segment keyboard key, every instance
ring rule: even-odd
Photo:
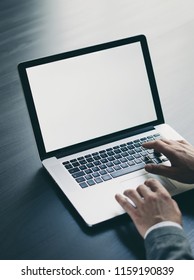
[[[161,157],[162,155],[162,154],[156,151],[154,151],[154,156],[157,157]]]
[[[127,152],[123,152],[120,154],[124,157],[128,156],[129,154]]]
[[[84,158],[83,160],[79,160],[80,164],[86,164],[87,162]]]
[[[89,186],[95,185],[95,181],[91,179],[92,180],[88,180],[87,182]]]
[[[138,148],[133,149],[136,151],[134,152],[140,153],[142,150],[140,147]]]
[[[88,184],[85,182],[83,182],[79,184],[82,188],[84,188],[88,187]]]
[[[92,169],[95,173],[96,172],[100,170],[99,167],[95,166],[97,167],[93,167]]]
[[[110,173],[114,171],[115,170],[111,167],[110,167],[105,170],[109,173]]]
[[[84,177],[86,178],[84,179],[89,180],[93,178],[92,175],[89,174]]]
[[[115,160],[113,161],[114,165],[119,165],[121,162],[119,160]]]
[[[107,168],[108,167],[104,164],[103,164],[98,167],[102,170]]]
[[[90,169],[86,169],[88,170],[84,170],[84,171],[86,174],[90,174],[94,172]]]
[[[97,172],[96,172],[92,174],[94,178],[95,177],[99,177],[101,175]]]
[[[149,157],[149,159],[154,159],[155,157],[155,155],[154,154],[150,154]]]
[[[99,171],[100,174],[103,175],[107,174],[106,170],[103,170]]]
[[[150,159],[148,155],[147,155],[143,157],[142,158],[142,162],[143,160],[146,164]]]
[[[105,158],[103,159],[101,159],[102,164],[103,163],[107,163],[109,161]]]
[[[72,163],[78,161],[76,160],[78,159],[73,159],[69,161]]]
[[[66,164],[65,167],[65,168],[69,170],[70,169],[74,167],[70,164]]]
[[[88,168],[87,167],[86,165],[82,165],[78,168],[80,168],[80,170],[84,170]]]
[[[98,159],[98,161],[96,161],[95,160],[94,165],[99,166],[97,165],[101,165],[101,163]]]
[[[98,178],[94,178],[94,180],[96,183],[100,183],[104,181],[99,177]]]
[[[118,165],[117,165],[115,166],[114,167],[115,170],[120,170],[122,168]]]
[[[115,149],[115,154],[120,154],[122,151],[119,149]]]
[[[142,162],[143,161],[139,158],[138,158],[134,160],[136,161],[135,162],[138,164]]]
[[[108,157],[108,154],[104,153],[102,155],[101,153],[101,158],[103,158],[103,159]]]
[[[130,173],[144,168],[145,164],[144,163],[140,163],[142,164],[139,164],[131,166],[128,167],[114,172],[112,173],[111,174],[112,177],[115,178],[116,178],[120,176],[125,175]]]
[[[72,168],[68,170],[70,174],[71,173],[72,174],[77,172],[81,170],[77,167],[73,168]]]
[[[119,146],[114,146],[113,149],[116,150],[114,149],[119,149]]]
[[[134,154],[133,157],[136,158],[140,158],[142,156],[139,154]]]
[[[142,151],[141,154],[142,156],[146,156],[147,154],[147,152],[146,151]]]
[[[80,177],[75,180],[79,183],[80,183],[85,181],[84,177]]]
[[[93,163],[89,163],[85,165],[89,168],[94,167],[94,164]]]
[[[126,158],[122,158],[119,160],[123,163],[127,162],[127,159]]]
[[[121,144],[120,147],[124,147],[128,144],[125,143],[123,144]]]
[[[105,165],[107,165],[107,167],[111,167],[115,165],[111,162],[109,162]]]
[[[128,164],[130,166],[135,165],[135,163],[132,159],[132,161],[129,161]]]
[[[116,154],[115,157],[115,159],[119,159],[123,157],[119,154]]]
[[[107,158],[108,161],[112,161],[116,159],[112,156],[111,156]]]
[[[86,174],[82,171],[78,171],[80,172],[74,173],[71,175],[75,178],[77,178],[85,175]]]
[[[113,156],[115,153],[112,151],[107,151],[108,156]]]
[[[148,150],[147,149],[147,153],[152,154],[154,153],[154,150],[152,149]]]
[[[132,156],[127,156],[127,160],[131,161],[132,160],[135,158]]]
[[[136,147],[135,146],[131,144],[132,145],[128,145],[128,149],[132,150]]]
[[[97,155],[93,157],[95,161],[96,159],[96,161],[102,158],[98,155]]]
[[[123,168],[127,168],[128,166],[128,164],[126,163],[122,163],[120,166]]]
[[[83,158],[85,157],[80,157],[76,159],[79,161],[85,159]]]
[[[77,162],[72,163],[73,166],[76,167],[80,165],[80,163],[76,161]]]
[[[112,177],[108,174],[104,175],[103,174],[102,179],[105,181],[112,179]]]
[[[91,157],[90,157],[85,160],[89,163],[90,163],[94,161],[95,160]]]
[[[126,152],[128,149],[125,147],[123,147],[121,148],[122,152]]]
[[[154,162],[157,164],[162,163],[162,160],[159,158],[154,158]]]
[[[137,148],[141,146],[141,144],[139,143],[134,143],[134,146]]]
[[[90,153],[89,155],[85,155],[85,157],[86,159],[91,157]]]

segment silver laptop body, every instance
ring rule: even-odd
[[[155,158],[154,152],[143,149],[141,143],[159,138],[178,139],[183,139],[177,132],[164,122],[161,106],[146,39],[143,35],[133,37],[119,40],[26,62],[19,64],[18,68],[31,121],[41,161],[43,165],[85,221],[90,226],[107,220],[125,213],[115,199],[115,193],[121,193],[127,188],[135,188],[152,175],[146,173],[143,167],[149,161],[159,164],[170,164],[163,155]],[[172,195],[180,193],[193,187],[155,176],[164,184]]]

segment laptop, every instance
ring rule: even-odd
[[[176,131],[164,122],[162,110],[147,43],[146,37],[143,35],[122,39],[47,57],[21,63],[18,67],[20,77],[39,153],[43,165],[89,227],[115,217],[125,212],[115,200],[115,193],[121,193],[128,188],[135,188],[149,177],[155,177],[163,183],[172,195],[174,195],[192,188],[190,185],[184,185],[168,179],[148,174],[144,169],[145,163],[152,162],[159,164],[169,164],[168,160],[162,155],[155,155],[154,151],[144,149],[141,143],[160,138],[183,139]]]

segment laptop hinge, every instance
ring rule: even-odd
[[[154,130],[155,130],[155,127],[153,126],[148,126],[150,127],[143,128],[133,131],[131,131],[127,133],[121,137],[117,139],[111,141],[115,141],[123,139],[137,135],[147,132]]]
[[[64,150],[57,151],[57,153],[55,150],[55,157],[59,158],[73,154],[97,147],[103,145],[117,141],[130,137],[147,132],[152,130],[156,130],[154,126],[148,126],[150,127],[142,128],[138,129],[134,131],[132,131],[125,133],[113,136],[108,138],[104,137],[100,139],[93,140],[89,143],[82,143],[82,144],[69,147]]]

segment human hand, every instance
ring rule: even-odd
[[[143,238],[148,229],[152,226],[160,222],[165,221],[170,221],[175,222],[181,225],[181,213],[178,207],[176,202],[172,199],[170,195],[167,191],[157,180],[153,179],[147,179],[144,184],[139,186],[136,190],[134,189],[129,189],[124,192],[125,197],[117,193],[115,197],[117,201],[129,215],[133,221],[137,229]],[[129,202],[127,198],[129,198],[134,203],[136,207],[135,207]]]
[[[158,140],[154,141],[143,143],[143,147],[149,149],[153,149],[157,152],[164,154],[168,158],[171,163],[171,166],[148,164],[145,166],[145,170],[150,173],[161,175],[181,182],[190,184],[194,183],[194,147],[187,142],[183,140],[179,141],[169,140]]]

